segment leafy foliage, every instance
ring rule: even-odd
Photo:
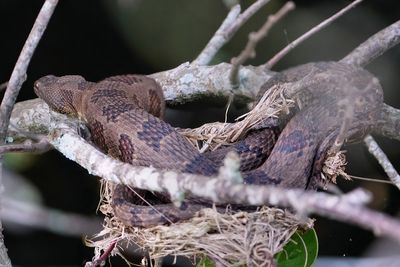
[[[318,254],[318,241],[316,233],[314,229],[311,229],[306,232],[302,233],[298,231],[294,233],[289,242],[287,243],[282,252],[278,253],[275,257],[277,261],[277,267],[308,267],[312,265],[316,258]]]
[[[215,265],[209,258],[205,257],[203,257],[196,266],[197,267],[215,267]]]

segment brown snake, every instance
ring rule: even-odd
[[[295,89],[299,92],[294,96],[301,109],[291,117],[276,141],[276,126],[252,132],[242,141],[232,146],[239,154],[250,156],[252,160],[241,159],[244,182],[254,184],[272,184],[284,187],[315,189],[321,182],[320,176],[323,162],[330,148],[334,146],[337,138],[341,133],[347,139],[356,140],[370,132],[373,124],[378,120],[383,99],[382,89],[376,78],[364,69],[335,62],[319,62],[306,64],[290,69],[275,76],[262,86],[258,97],[274,85]],[[34,88],[37,95],[56,111],[80,117],[87,123],[93,141],[99,149],[113,157],[132,164],[206,175],[215,175],[218,169],[218,153],[207,157],[199,152],[171,126],[160,119],[164,111],[164,102],[161,88],[153,79],[139,75],[113,76],[97,83],[89,82],[80,76],[67,76],[57,77],[48,75],[35,82]],[[144,226],[176,221],[189,218],[204,205],[195,203],[189,199],[180,207],[172,206],[167,196],[160,194],[156,196],[164,201],[153,208],[126,201],[132,196],[130,190],[123,186],[116,186],[112,203],[115,215],[127,225]],[[152,193],[138,190],[141,195],[150,199],[155,197]],[[350,122],[343,129],[344,121]]]

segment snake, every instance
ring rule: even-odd
[[[337,145],[338,138],[349,141],[358,141],[371,132],[375,122],[379,119],[381,108],[383,104],[383,92],[378,80],[375,76],[363,68],[338,62],[314,62],[297,66],[276,74],[259,89],[257,99],[261,98],[263,94],[275,86],[285,86],[287,92],[297,103],[297,108],[278,124],[271,124],[249,132],[245,138],[214,153],[201,153],[173,127],[162,119],[166,107],[161,87],[153,78],[136,74],[113,76],[98,82],[91,82],[78,75],[55,76],[47,75],[34,82],[34,91],[52,110],[79,118],[85,122],[90,132],[92,141],[99,150],[110,156],[135,166],[152,166],[156,168],[209,176],[216,175],[224,156],[229,150],[235,150],[240,156],[243,184],[272,185],[287,188],[315,189],[322,184],[321,173],[324,161],[333,146]],[[211,204],[189,196],[179,207],[172,204],[168,195],[136,189],[134,190],[142,198],[137,198],[129,187],[122,185],[116,185],[111,202],[115,216],[127,226],[143,227],[180,221],[190,218],[203,207]],[[145,206],[149,203],[155,207]]]

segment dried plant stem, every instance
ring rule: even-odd
[[[103,266],[108,258],[111,254],[115,247],[117,243],[116,241],[113,241],[109,246],[103,253],[100,257],[96,259],[91,262],[87,262],[85,265],[85,267],[90,267]]]
[[[265,68],[270,69],[281,59],[293,49],[299,45],[301,43],[316,33],[323,29],[329,25],[338,18],[363,1],[364,0],[356,0],[329,18],[325,20],[292,42],[284,48],[279,52],[265,64]]]
[[[231,10],[228,15],[214,35],[210,40],[206,46],[199,55],[191,64],[198,65],[207,65],[214,57],[224,44],[228,42],[240,28],[250,18],[262,7],[271,0],[258,0],[245,10],[245,11],[239,15],[240,11],[240,6],[238,5],[234,6]]]
[[[230,80],[234,88],[239,86],[239,80],[238,75],[240,66],[244,64],[249,58],[253,58],[257,55],[255,49],[258,42],[265,37],[266,37],[271,28],[289,12],[295,8],[295,2],[289,1],[276,13],[272,15],[269,15],[267,20],[261,28],[256,32],[251,32],[248,37],[248,41],[245,47],[239,55],[238,57],[234,57],[231,61],[232,67],[230,74]]]
[[[394,185],[393,182],[387,180],[383,180],[375,178],[362,177],[353,175],[348,175],[350,179],[351,178],[352,179],[365,181],[379,183]]]
[[[365,137],[364,142],[367,147],[369,152],[376,158],[388,176],[389,178],[393,183],[395,185],[400,189],[400,176],[391,163],[384,152],[383,151],[379,146],[372,136],[368,135],[369,136]]]

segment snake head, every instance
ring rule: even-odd
[[[59,77],[51,75],[47,75],[37,80],[34,84],[34,90],[37,96],[39,97],[47,103],[51,109],[64,114],[73,115],[77,115],[77,111],[76,107],[80,104],[82,96],[82,92],[89,87],[90,82],[88,82],[82,77],[77,75],[73,75],[63,76]]]

